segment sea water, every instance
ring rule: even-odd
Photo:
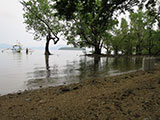
[[[47,56],[44,55],[44,51],[42,50],[34,50],[34,51],[27,54],[23,51],[20,53],[14,53],[10,51],[6,51],[2,52],[0,50],[0,94],[2,95],[15,92],[20,91],[35,89],[42,87],[54,86],[65,85],[74,83],[78,83],[85,80],[89,79],[93,77],[103,77],[115,75],[140,69],[142,66],[142,57],[88,57],[84,55],[82,51],[64,50],[56,50],[50,51],[54,54],[53,55]]]

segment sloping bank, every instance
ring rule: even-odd
[[[89,119],[101,120],[105,119],[106,120],[160,120],[160,66],[158,65],[154,71],[150,72],[146,72],[140,71],[123,75],[105,78],[94,79],[81,83],[67,86],[53,87],[31,91],[26,91],[22,93],[12,94],[6,95],[0,97],[0,120],[26,120],[30,119],[35,120],[69,120],[76,119],[91,120]]]

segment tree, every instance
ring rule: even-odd
[[[139,55],[143,54],[147,54],[151,55],[154,54],[152,50],[156,44],[155,44],[158,38],[159,37],[155,38],[156,34],[156,23],[158,22],[155,18],[155,16],[151,15],[149,10],[142,11],[144,10],[140,9],[135,13],[131,13],[130,15],[131,23],[131,30],[130,30],[132,35],[134,39],[134,43],[136,50],[136,54]]]
[[[130,33],[130,29],[128,23],[126,19],[122,18],[121,21],[120,31],[121,31],[119,39],[120,37],[122,44],[122,50],[123,54],[128,55],[132,55],[133,51],[133,41],[132,37]]]
[[[153,30],[155,29],[156,18],[155,20],[154,17],[149,15],[149,11],[145,11],[139,10],[136,12],[131,12],[130,15],[131,22],[127,22],[127,20],[123,18],[121,19],[121,23],[120,27],[114,27],[116,28],[112,29],[113,37],[112,35],[111,45],[114,51],[115,55],[117,55],[120,50],[123,53],[121,54],[130,55],[134,53],[133,48],[135,48],[136,55],[147,54],[151,55],[156,53],[155,51],[156,49],[154,48],[158,48],[156,44],[159,44],[158,39],[159,41],[159,38],[157,34],[157,30]]]
[[[155,1],[151,4],[147,4],[144,6],[148,9],[147,10],[145,14],[146,16],[145,20],[146,18],[146,24],[147,22],[146,29],[147,27],[146,34],[147,38],[146,41],[145,46],[148,52],[148,54],[159,54],[160,52],[159,53],[160,49],[159,44],[160,38],[159,34],[160,28],[160,2],[159,0],[152,0]],[[157,27],[155,24],[157,23]],[[155,27],[155,25],[156,26],[156,30]]]
[[[103,46],[106,50],[107,55],[110,55],[111,54],[112,46],[112,39],[113,37],[111,33],[107,32],[103,33],[105,34],[104,37],[104,46]]]
[[[152,54],[156,55],[160,55],[160,32],[158,29],[156,32],[155,30],[153,34],[152,35],[153,43]]]
[[[111,41],[112,48],[114,52],[114,55],[118,55],[118,53],[122,48],[123,43],[122,39],[122,35],[120,29],[114,28],[112,31],[113,35]]]
[[[129,36],[129,27],[127,21],[123,18],[122,17],[120,27],[116,26],[114,26],[111,30],[112,37],[109,38],[111,38],[110,41],[111,45],[115,55],[118,55],[118,52],[121,51],[123,55],[124,54],[125,54],[129,55],[127,54],[132,54],[132,46],[131,39],[127,36]]]
[[[152,16],[148,15],[148,11],[147,11],[143,14],[145,14],[145,20],[146,24],[145,28],[146,26],[145,35],[145,40],[146,38],[145,43],[145,47],[147,50],[149,55],[153,54],[152,53],[152,50],[154,46],[154,40],[155,42],[154,37],[155,32],[154,28],[156,21],[156,19]]]
[[[27,31],[33,31],[35,41],[36,40],[40,40],[45,37],[46,37],[45,53],[46,55],[50,55],[51,53],[49,51],[49,44],[50,40],[54,40],[53,41],[55,45],[59,40],[58,34],[62,31],[63,27],[63,25],[59,22],[58,18],[54,16],[55,13],[52,8],[53,4],[53,2],[49,0],[29,0],[28,2],[22,1],[21,2],[24,8],[23,7],[24,13],[23,15],[24,19],[24,23],[28,26],[26,27]]]
[[[138,0],[89,0],[77,0],[79,1],[73,0],[54,0],[56,1],[55,8],[57,11],[56,15],[70,23],[66,34],[69,41],[68,43],[73,45],[80,46],[94,47],[94,54],[101,54],[101,50],[104,43],[103,39],[104,37],[104,33],[108,30],[113,18],[114,14],[119,13],[119,11],[125,11],[126,9],[130,10],[133,6],[139,4]]]
[[[131,33],[134,37],[135,41],[134,42],[136,51],[136,55],[141,55],[142,53],[143,48],[144,46],[143,47],[144,37],[145,25],[144,16],[144,12],[143,14],[142,10],[138,10],[138,11],[137,13],[133,13],[133,11],[130,15],[131,23],[130,22],[131,26]]]

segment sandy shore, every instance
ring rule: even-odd
[[[68,86],[64,86],[44,88],[36,90],[22,92],[24,93],[11,94],[0,97],[0,120],[70,120],[74,119],[75,120],[79,119],[86,120],[148,120],[160,120],[160,66],[157,66],[155,70],[151,72],[146,72],[140,71],[123,75],[105,78],[93,79],[77,84],[73,84]]]

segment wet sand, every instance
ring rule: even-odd
[[[106,77],[97,79],[93,78],[82,83],[56,87],[43,88],[36,90],[30,91],[26,91],[22,93],[10,94],[0,97],[0,120],[70,120],[74,119],[75,120],[79,119],[84,120],[160,120],[160,65],[158,65],[154,71],[147,72],[141,71],[136,72],[112,77]]]

